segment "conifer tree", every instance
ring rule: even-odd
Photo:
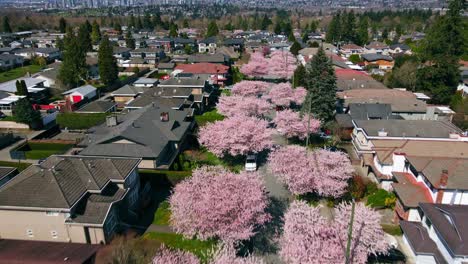
[[[118,70],[116,60],[113,54],[113,48],[107,36],[104,36],[101,41],[99,48],[98,55],[98,65],[100,77],[101,81],[106,85],[110,85],[114,83],[118,78]]]
[[[59,71],[58,78],[62,85],[66,88],[70,88],[75,87],[79,85],[82,79],[86,78],[87,74],[86,55],[86,50],[83,49],[78,38],[74,34],[71,28],[67,28],[67,33],[64,39],[63,61],[60,67]]]
[[[97,45],[99,42],[101,38],[100,26],[99,25],[97,22],[98,21],[94,21],[92,25],[91,38],[92,44]]]
[[[59,29],[60,33],[65,33],[67,29],[67,23],[65,19],[66,18],[61,17],[59,21]]]
[[[133,38],[130,30],[127,30],[125,38],[126,46],[127,48],[132,49],[132,50],[136,48],[135,39]]]
[[[4,16],[3,19],[2,27],[2,31],[6,33],[11,33],[12,31],[9,20],[8,16]]]
[[[209,37],[217,36],[219,34],[219,30],[217,25],[215,21],[213,20],[208,24],[207,33],[206,31],[206,35],[207,39]]]

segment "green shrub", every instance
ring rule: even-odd
[[[104,122],[108,114],[106,113],[60,113],[57,117],[56,121],[58,125],[62,128],[75,129],[88,129]]]
[[[0,161],[0,166],[10,167],[14,167],[18,169],[18,171],[22,171],[31,165],[31,163],[15,162],[4,161]]]
[[[366,190],[366,186],[362,177],[358,175],[354,175],[348,186],[348,188],[349,192],[354,199],[359,200],[363,198],[365,194]]]
[[[218,113],[216,109],[205,113],[201,115],[195,116],[195,119],[199,127],[200,126],[204,126],[205,124],[214,122],[219,120],[223,120],[224,118],[224,116]]]
[[[377,183],[373,182],[369,182],[366,186],[365,195],[368,196],[372,194],[373,194],[379,190]]]
[[[156,212],[155,213],[153,221],[153,224],[158,225],[162,225],[166,226],[169,225],[170,218],[171,214],[170,210],[170,206],[168,201],[165,201],[160,203]]]
[[[367,205],[372,207],[375,208],[394,208],[396,200],[395,194],[393,192],[389,192],[383,189],[379,189],[378,191],[373,194],[369,195],[367,201]]]

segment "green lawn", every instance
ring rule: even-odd
[[[43,159],[55,154],[62,154],[64,153],[73,147],[73,145],[71,144],[64,144],[48,143],[44,143],[30,142],[25,145],[24,145],[17,149],[19,151],[24,151],[27,159]]]
[[[189,161],[192,165],[192,167],[203,166],[203,165],[216,166],[220,165],[229,169],[233,171],[238,172],[242,170],[244,166],[244,161],[243,157],[231,157],[227,156],[221,159],[211,152],[203,148],[199,150],[195,150],[185,151],[183,155],[184,155],[183,159]]]
[[[31,163],[15,162],[4,161],[0,161],[0,166],[11,167],[15,167],[19,170],[17,171],[22,171],[31,165]]]
[[[391,235],[398,236],[404,235],[399,225],[384,224],[380,225],[382,226],[383,231]]]
[[[198,257],[203,261],[207,261],[208,253],[216,246],[216,242],[212,240],[207,241],[203,241],[195,239],[184,239],[182,235],[176,234],[167,233],[149,232],[142,237],[145,239],[154,240],[164,244],[168,247],[174,249],[178,249],[190,252],[194,254]]]
[[[223,120],[224,118],[224,116],[218,113],[216,109],[213,110],[208,112],[203,113],[205,114],[195,116],[195,119],[199,127],[200,126],[204,126],[205,124],[214,122],[219,120]]]
[[[30,66],[21,67],[13,69],[0,73],[0,83],[6,82],[15,79],[25,76],[28,72],[31,74],[39,72],[41,70],[41,66],[37,65],[28,65]]]
[[[60,113],[57,117],[56,121],[58,125],[62,128],[75,129],[88,129],[94,126],[98,125],[102,123],[106,120],[107,113]]]
[[[165,226],[169,225],[170,218],[171,214],[168,201],[165,201],[160,203],[156,212],[155,213],[153,221],[153,224],[157,225],[161,225]]]

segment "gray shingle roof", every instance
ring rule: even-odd
[[[166,146],[171,142],[178,142],[183,138],[190,128],[191,122],[184,121],[189,111],[176,111],[168,108],[150,105],[144,108],[135,110],[125,115],[119,116],[119,124],[113,127],[109,127],[104,124],[93,128],[89,130],[90,134],[83,140],[82,144],[88,147],[81,152],[82,155],[100,156],[133,157],[155,159],[159,157]],[[169,112],[169,122],[162,122],[159,117],[164,112]],[[132,143],[115,143],[122,140],[130,141]]]
[[[188,62],[192,63],[203,62],[222,63],[225,63],[229,61],[229,57],[228,59],[227,56],[223,54],[218,53],[216,54],[198,54],[189,56],[188,61]]]
[[[379,119],[391,119],[392,112],[390,104],[374,104],[370,103],[372,104],[349,104],[349,114],[351,115],[352,119],[358,120]]]
[[[408,137],[431,138],[449,138],[449,134],[455,132],[459,133],[463,132],[459,128],[452,124],[444,121],[422,120],[396,120],[393,119],[389,120],[353,120],[357,128],[361,128],[370,136],[378,136],[378,132],[383,129],[386,132],[388,137]]]
[[[100,191],[110,181],[121,181],[125,180],[129,173],[139,164],[140,160],[135,159],[102,158],[78,156],[57,156],[55,155],[50,157],[41,164],[28,167],[0,189],[0,206],[67,209],[69,209],[76,203],[89,191]]]
[[[393,58],[390,56],[379,54],[363,54],[362,53],[361,58],[367,61],[373,61],[382,60],[389,61],[393,61]]]
[[[204,87],[206,81],[202,79],[194,78],[172,78],[161,82],[158,86],[159,87],[167,87],[169,86],[174,87],[172,86],[180,87],[184,86],[193,87]]]
[[[77,112],[88,113],[104,113],[108,112],[114,107],[117,105],[115,102],[99,100],[95,101],[94,101],[87,104],[78,110]]]
[[[153,104],[160,107],[164,106],[173,109],[180,109],[184,104],[189,103],[188,101],[190,98],[191,92],[191,88],[152,88],[139,96],[127,104],[126,108],[140,108],[148,106]],[[175,90],[175,92],[172,91]]]
[[[61,94],[65,95],[70,94],[74,92],[77,92],[83,95],[86,95],[93,92],[97,90],[96,88],[90,85],[83,85],[85,86],[76,87],[78,88],[71,89]]]
[[[428,219],[429,218],[432,224],[441,238],[442,238],[450,251],[457,256],[468,257],[468,206],[466,205],[433,204],[424,203],[419,205]]]
[[[146,87],[140,87],[134,86],[126,85],[112,92],[111,95],[114,96],[124,95],[129,96],[135,96],[142,93],[152,88]]]

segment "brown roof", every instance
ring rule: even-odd
[[[76,264],[86,263],[93,258],[101,246],[97,245],[70,243],[49,242],[35,241],[11,240],[4,240],[0,240],[0,264],[55,264],[59,263]]]
[[[392,154],[395,152],[403,153],[408,156],[427,157],[434,157],[461,158],[468,157],[468,142],[446,141],[430,141],[430,142],[422,140],[372,140],[373,148],[378,158],[381,163],[390,164],[392,161]]]
[[[416,170],[424,175],[430,182],[433,186],[437,188],[442,188],[440,187],[442,172],[447,169],[448,180],[445,186],[446,189],[459,189],[468,190],[468,158],[449,158],[427,157],[407,156],[407,159]]]
[[[405,207],[410,208],[417,208],[420,203],[424,203],[433,202],[431,195],[427,189],[422,182],[417,182],[414,176],[408,173],[392,172],[393,175],[397,181],[397,183],[393,183],[392,185],[396,194],[399,198],[401,202]]]
[[[400,225],[413,251],[418,255],[422,254],[423,255],[431,255],[435,257],[436,262],[441,264],[443,263],[447,263],[442,255],[438,249],[437,245],[435,243],[429,236],[426,230],[421,223],[417,222],[402,221],[400,221]]]
[[[337,95],[340,98],[345,100],[345,106],[351,103],[375,103],[390,104],[393,112],[418,112],[425,113],[427,106],[425,102],[418,100],[412,92],[394,89],[350,89],[342,92],[338,92]]]
[[[353,89],[388,89],[383,83],[379,82],[367,74],[367,73],[350,69],[336,69],[335,72],[337,79],[337,88],[341,91]]]
[[[433,226],[438,232],[439,237],[444,241],[447,248],[456,256],[468,257],[468,205],[431,204],[420,204],[420,207],[423,211],[425,215],[431,222]]]
[[[362,49],[362,47],[355,44],[345,44],[347,45],[343,45],[341,48],[342,50],[349,49]]]

